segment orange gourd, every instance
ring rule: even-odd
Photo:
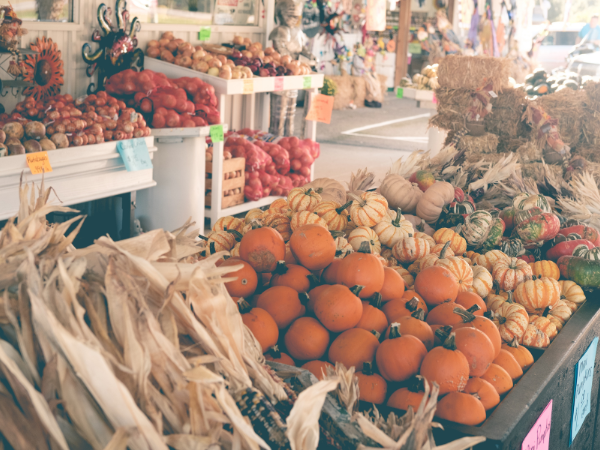
[[[243,299],[239,300],[242,304],[239,311],[242,312],[242,322],[248,327],[260,344],[263,352],[276,344],[279,337],[279,330],[275,321],[268,312],[260,308],[251,308]]]
[[[438,266],[432,266],[423,270],[416,276],[415,283],[415,291],[420,294],[428,305],[434,306],[446,302],[453,302],[457,297],[459,290],[458,280],[449,270],[444,267]]]
[[[230,258],[218,265],[223,267],[239,265],[243,265],[242,268],[234,272],[227,273],[225,277],[228,278],[237,278],[224,284],[229,294],[233,297],[249,297],[254,294],[258,284],[258,280],[257,273],[249,263],[236,258]]]
[[[334,259],[331,264],[328,265],[323,271],[321,278],[322,282],[330,285],[337,284],[338,273],[340,265],[343,260],[341,259]]]
[[[494,357],[496,357],[500,352],[502,341],[499,331],[494,322],[487,318],[473,315],[470,311],[465,311],[459,310],[454,312],[463,318],[461,323],[454,325],[453,329],[455,330],[463,327],[468,328],[470,327],[478,329],[487,335],[494,347],[495,353]]]
[[[242,237],[239,250],[241,259],[248,262],[254,269],[257,273],[271,272],[276,269],[277,262],[284,259],[285,255],[285,242],[279,233],[275,230],[268,227],[256,228],[249,231]]]
[[[362,371],[355,372],[355,376],[358,378],[359,394],[359,398],[360,400],[378,405],[379,404],[384,404],[387,393],[387,382],[378,374],[374,373],[372,362],[364,362]]]
[[[287,264],[283,261],[279,261],[270,281],[271,286],[286,286],[295,290],[299,293],[305,293],[309,291],[312,283],[316,283],[316,277],[307,269],[299,265],[291,264]]]
[[[475,426],[483,423],[486,419],[486,414],[485,409],[481,401],[472,395],[460,392],[452,392],[438,401],[435,416],[439,418],[470,426]]]
[[[363,310],[362,303],[359,297],[354,294],[360,291],[360,286],[356,287],[352,290],[345,286],[339,284],[331,286],[320,295],[314,305],[314,313],[319,320],[329,331],[336,332],[344,331],[354,327],[358,324],[361,318]]]
[[[485,373],[494,360],[495,354],[495,350],[493,345],[489,338],[480,330],[473,328],[460,328],[454,330],[456,347],[466,358],[469,364],[469,376],[474,377],[479,377]],[[447,329],[443,328],[436,331],[436,335],[444,342],[451,331]]]
[[[495,388],[499,395],[503,395],[512,389],[513,385],[513,382],[511,377],[505,369],[498,365],[494,363],[492,363],[489,368],[484,375],[481,376],[481,378],[487,381]]]
[[[358,370],[363,370],[363,363],[374,359],[379,344],[378,337],[373,333],[363,329],[357,328],[352,328],[340,334],[331,344],[328,355],[328,360],[333,364],[340,362],[347,368],[354,367]]]
[[[326,328],[321,325],[318,320],[311,317],[301,317],[293,322],[286,333],[284,339],[286,348],[291,357],[297,360],[304,361],[322,358],[325,353],[329,344],[329,333]]]
[[[383,302],[387,302],[391,300],[402,296],[405,291],[405,284],[403,279],[397,271],[388,267],[384,267],[384,281],[383,286],[380,291],[381,296]]]
[[[315,224],[308,224],[295,229],[290,239],[290,248],[297,261],[303,266],[311,271],[323,269],[334,261],[336,250],[336,244],[331,234],[327,229]]]
[[[280,351],[278,346],[276,345],[269,349],[265,354],[265,360],[275,362],[292,366],[295,366],[295,362],[290,356],[285,353]]]
[[[410,406],[416,412],[422,401],[424,394],[424,384],[423,377],[417,375],[408,381],[408,386],[397,390],[388,398],[387,405],[389,407],[406,411]]]
[[[409,335],[417,337],[418,339],[422,341],[428,351],[432,349],[434,345],[434,334],[429,324],[424,321],[424,314],[423,310],[419,308],[409,316],[398,317],[395,322],[399,324],[403,335]],[[389,329],[387,333],[389,336]]]
[[[324,361],[317,360],[313,360],[308,362],[300,367],[312,373],[320,382],[325,376],[327,367],[334,368],[334,367],[331,363]]]
[[[534,359],[530,351],[525,347],[519,345],[517,338],[514,338],[511,342],[502,344],[502,349],[503,349],[511,353],[515,358],[524,372],[525,372],[534,364]]]
[[[359,285],[364,287],[359,294],[360,298],[368,298],[382,289],[385,277],[383,265],[376,255],[371,254],[367,243],[363,243],[357,252],[350,254],[343,259],[338,270],[338,282],[348,287]]]
[[[523,376],[523,371],[520,365],[514,356],[507,350],[501,349],[499,355],[495,358],[493,362],[503,368],[510,376],[514,383]]]
[[[381,334],[385,331],[388,326],[388,322],[385,314],[381,309],[381,296],[376,293],[370,301],[362,301],[363,309],[362,315],[360,320],[356,326],[356,328],[360,328],[369,331],[374,330]]]
[[[485,301],[477,294],[473,292],[460,292],[457,297],[455,301],[457,304],[463,306],[466,310],[476,304],[481,308],[473,312],[474,315],[479,316],[483,316],[487,309]]]
[[[279,329],[287,328],[292,322],[303,314],[303,306],[297,291],[287,286],[276,286],[268,289],[258,296],[256,306],[265,310],[273,317]],[[304,299],[308,300],[306,294],[302,294]]]
[[[469,378],[469,363],[463,353],[457,350],[455,339],[455,334],[451,333],[449,337],[445,340],[442,346],[433,348],[424,358],[421,366],[420,373],[430,384],[436,382],[440,386],[439,395],[443,395],[452,392],[458,392],[463,390]]]
[[[447,302],[439,305],[432,309],[428,314],[426,320],[428,324],[433,325],[455,325],[461,323],[463,320],[461,316],[455,313],[455,309],[467,311],[461,306],[453,302]]]
[[[309,299],[307,305],[306,303],[306,307],[309,312],[313,312],[314,310],[314,305],[321,294],[331,286],[327,285],[320,285],[315,287],[308,292]]]
[[[495,388],[487,381],[478,377],[470,378],[463,392],[469,394],[476,396],[482,403],[486,411],[491,409],[498,405],[500,401],[499,395]]]
[[[402,336],[398,325],[392,323],[389,338],[381,343],[377,349],[376,356],[377,366],[382,377],[388,381],[404,381],[417,374],[427,353],[426,347],[418,338],[409,335]]]

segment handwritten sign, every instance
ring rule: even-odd
[[[303,80],[303,88],[306,89],[311,88],[312,86],[312,80],[310,76],[305,76]]]
[[[53,170],[50,164],[47,152],[39,152],[26,154],[26,160],[32,174],[40,174],[50,172]]]
[[[550,401],[523,441],[521,450],[549,450],[552,409],[552,399]]]
[[[212,125],[210,128],[210,136],[213,143],[223,142],[224,138],[223,127],[222,125]]]
[[[311,102],[310,109],[306,117],[306,120],[320,122],[330,124],[333,108],[334,98],[335,97],[321,94],[316,94],[313,98]]]
[[[120,141],[117,144],[117,149],[123,160],[127,171],[131,172],[149,169],[153,168],[148,149],[144,138],[139,139],[132,139]]]
[[[201,41],[206,41],[210,40],[211,34],[211,28],[203,28],[199,31],[198,35],[198,39]]]
[[[572,444],[585,419],[590,412],[591,396],[596,355],[599,337],[595,337],[591,344],[575,366],[574,371],[574,387],[573,406],[570,435],[570,445]]]
[[[399,98],[403,98],[403,88],[398,87],[397,89],[396,87],[396,97]]]
[[[253,79],[244,79],[243,82],[243,94],[249,94],[253,93],[254,89],[254,84]]]
[[[282,77],[275,77],[274,82],[274,91],[281,91],[283,90],[284,82],[284,78]]]

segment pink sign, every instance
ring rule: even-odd
[[[433,103],[435,104],[439,103],[438,102],[437,98],[434,92],[433,95]]]
[[[274,91],[282,91],[283,89],[284,80],[283,77],[275,77],[274,84]]]
[[[552,399],[548,404],[525,438],[522,444],[522,450],[548,450],[549,448],[551,424],[552,408]]]

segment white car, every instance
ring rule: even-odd
[[[548,34],[541,43],[536,56],[537,61],[542,68],[549,72],[565,64],[567,56],[574,48],[577,43],[579,32],[586,23],[571,23],[555,22],[550,25]]]
[[[577,56],[570,62],[568,67],[568,71],[576,73],[581,77],[587,76],[594,77],[600,77],[600,52],[596,52],[594,53],[590,53]]]

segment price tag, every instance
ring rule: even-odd
[[[44,152],[39,152],[26,154],[26,160],[29,168],[32,174],[40,174],[50,172],[53,170],[50,164],[47,152],[43,151]]]
[[[411,54],[421,54],[422,52],[422,48],[420,43],[409,43],[408,46],[408,52]]]
[[[275,77],[274,84],[274,91],[281,91],[283,90],[284,82],[284,77]]]
[[[592,385],[593,387],[593,379],[598,342],[598,337],[595,337],[591,344],[575,366],[574,371],[574,388],[573,405],[570,436],[570,445],[572,444],[585,419],[590,412]]]
[[[248,94],[253,93],[254,90],[254,86],[253,79],[244,79],[243,82],[243,94]]]
[[[223,127],[222,125],[212,125],[210,128],[210,136],[213,143],[223,142],[224,138]]]
[[[311,88],[312,86],[312,80],[310,76],[305,76],[303,80],[303,88],[306,89]]]
[[[396,97],[399,98],[403,98],[403,88],[398,87],[397,89],[396,87]]]
[[[198,39],[201,41],[206,41],[210,40],[211,34],[211,28],[203,28],[199,31],[198,35]]]
[[[433,95],[433,100],[432,100],[434,104],[437,104],[438,102],[437,98],[434,92]]]
[[[549,448],[552,410],[552,399],[548,404],[525,438],[522,444],[521,450],[548,450]]]
[[[149,169],[153,168],[148,149],[144,138],[140,138],[138,139],[132,139],[120,141],[117,144],[117,149],[123,160],[127,171],[131,172]]]
[[[330,124],[334,101],[334,97],[322,94],[318,94],[313,97],[311,102],[310,109],[306,117],[306,120],[322,122],[323,123]]]

